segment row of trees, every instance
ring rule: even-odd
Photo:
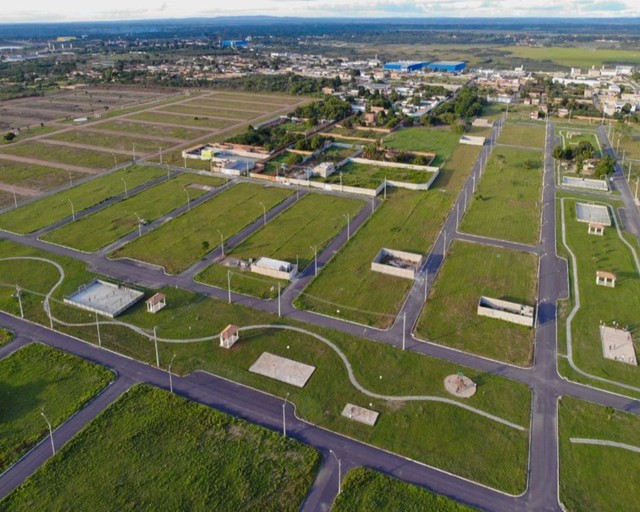
[[[300,134],[292,133],[279,126],[255,128],[250,125],[246,131],[227,140],[231,143],[263,147],[268,151],[272,151],[280,147],[292,144],[304,137]]]
[[[585,160],[594,158],[596,153],[595,149],[591,143],[587,141],[580,141],[578,145],[573,148],[569,147],[565,148],[561,145],[556,146],[553,151],[553,157],[559,160],[570,161],[575,162],[576,170],[579,174],[582,170],[583,166]],[[611,174],[615,171],[616,160],[609,155],[606,155],[595,163],[594,175],[599,178],[603,178]]]

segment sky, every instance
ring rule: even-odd
[[[640,0],[429,0],[425,1],[407,0],[237,0],[233,2],[226,0],[110,0],[103,2],[88,0],[21,0],[17,1],[5,1],[0,11],[0,22],[6,23],[21,22],[103,21],[110,20],[176,18],[257,15],[311,17],[546,17],[640,17]]]

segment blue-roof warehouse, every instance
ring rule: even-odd
[[[390,62],[384,64],[384,69],[389,70],[405,72],[413,72],[421,70],[425,68],[429,63],[425,61],[399,61],[397,62]]]
[[[456,62],[452,61],[438,61],[428,63],[427,68],[431,71],[455,72],[459,72],[463,71],[466,67],[466,63],[459,61]]]

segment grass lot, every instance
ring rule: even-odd
[[[431,165],[438,167],[443,165],[446,160],[450,157],[454,150],[458,147],[460,136],[452,132],[447,128],[433,128],[416,127],[396,131],[384,137],[384,145],[389,148],[405,151],[432,152],[437,154]]]
[[[519,123],[507,122],[503,127],[499,138],[498,143],[502,144],[538,148],[543,149],[545,145],[545,124]],[[495,151],[500,151],[502,148],[496,148]]]
[[[0,362],[0,457],[0,474],[48,434],[48,426],[40,414],[43,410],[54,429],[76,412],[113,379],[114,374],[105,368],[41,344],[29,344]]]
[[[108,509],[117,510],[208,510],[225,511],[242,510],[297,511],[312,484],[319,457],[313,449],[273,432],[156,388],[140,386],[128,393],[104,412],[18,489],[0,504],[0,510],[31,511],[59,509],[90,510]]]
[[[183,374],[202,369],[283,397],[289,392],[300,416],[312,422],[387,449],[517,494],[525,490],[529,432],[521,432],[444,404],[425,402],[392,402],[373,400],[357,391],[350,383],[342,361],[329,347],[303,334],[270,330],[244,332],[242,340],[231,351],[217,348],[217,341],[185,344],[159,343],[161,365],[165,368],[175,353],[174,371]],[[362,385],[375,392],[394,395],[423,394],[446,395],[442,383],[445,376],[461,370],[478,384],[479,392],[465,403],[499,415],[524,426],[529,425],[530,393],[526,386],[500,377],[326,329],[311,328],[333,341],[352,363],[355,376]],[[168,306],[157,315],[149,315],[141,302],[118,318],[150,331],[157,324],[159,338],[213,336],[230,323],[242,326],[294,322],[235,304],[231,305],[172,287],[161,290],[168,296]],[[264,350],[318,367],[303,390],[247,371]],[[0,261],[0,282],[20,283],[21,288],[45,293],[58,280],[58,274],[53,267],[37,262]],[[54,292],[54,298],[58,301],[93,277],[80,262],[8,242],[0,242],[0,257],[29,255],[50,257],[64,266],[66,277],[61,287]],[[155,362],[153,343],[128,329],[115,325],[101,324],[102,346],[151,364]],[[97,343],[94,315],[54,301],[52,307],[55,315],[68,321],[91,323],[86,327],[57,327],[93,343]],[[368,406],[382,413],[374,429],[343,418],[341,412],[346,402]],[[42,309],[41,296],[24,291],[25,317],[32,321],[48,324]],[[16,314],[18,307],[14,287],[0,287],[0,309]]]
[[[314,262],[314,253],[311,247],[316,245],[318,253],[342,230],[346,227],[348,213],[352,220],[365,203],[363,201],[320,194],[310,193],[232,250],[228,255],[241,260],[256,259],[265,256],[294,263],[298,262],[299,272]],[[263,297],[273,296],[278,280],[247,272],[243,272],[233,267],[232,289],[238,292]],[[223,288],[227,286],[227,275],[228,267],[214,264],[198,276],[198,280]]]
[[[337,496],[331,508],[332,512],[338,512],[365,511],[369,512],[386,511],[422,512],[431,511],[436,512],[463,512],[476,510],[458,503],[448,498],[440,496],[418,486],[409,484],[367,468],[359,467],[349,471],[343,481],[341,493]]]
[[[251,102],[256,102],[266,104],[271,104],[275,108],[279,107],[283,108],[300,102],[301,98],[298,96],[276,95],[252,94],[240,92],[235,93],[216,91],[215,95],[211,96],[214,100],[232,100]]]
[[[640,447],[640,420],[637,416],[569,397],[563,397],[559,407],[560,499],[567,509],[574,512],[600,510],[636,510],[640,496],[636,476],[640,471],[640,454],[614,447],[570,443],[571,437],[614,441]]]
[[[323,162],[330,162],[337,164],[341,162],[345,159],[355,154],[358,148],[343,148],[336,146],[331,146],[317,156],[312,158],[304,164],[308,167],[313,167]]]
[[[543,60],[550,60],[566,67],[579,67],[584,69],[588,69],[592,66],[600,67],[603,65],[623,64],[627,63],[635,66],[640,59],[640,51],[635,50],[579,48],[549,47],[541,47],[511,46],[503,48],[513,55],[518,57],[542,61]]]
[[[338,142],[343,137],[363,138],[367,139],[371,139],[371,143],[381,139],[385,134],[385,133],[373,131],[368,129],[364,127],[356,128],[342,128],[334,127],[330,132],[331,135],[338,135],[342,137],[338,138]]]
[[[42,238],[47,241],[89,252],[96,251],[138,229],[138,216],[146,222],[152,222],[187,203],[187,194],[191,201],[208,192],[200,186],[215,187],[224,183],[222,179],[190,174],[181,174],[170,180],[165,181],[155,186],[55,230],[45,234]]]
[[[222,129],[242,120],[249,120],[266,114],[265,112],[251,111],[250,112],[244,111],[228,110],[217,108],[208,108],[204,106],[173,105],[164,108],[162,113],[189,114],[198,117],[211,117],[210,121],[214,127]]]
[[[485,236],[530,244],[534,244],[538,241],[539,223],[539,204],[542,181],[541,176],[543,161],[543,153],[498,147],[494,151],[478,184],[475,193],[461,222],[460,230]],[[500,155],[504,156],[504,168],[500,168]],[[525,162],[529,162],[534,167],[527,170]]]
[[[576,365],[581,369],[597,376],[638,386],[639,368],[603,358],[598,328],[601,321],[610,326],[614,321],[623,326],[628,326],[633,336],[637,339],[640,320],[637,305],[637,298],[640,294],[640,278],[631,251],[619,238],[615,228],[606,228],[603,237],[587,235],[587,224],[576,221],[575,206],[576,200],[566,199],[564,203],[564,214],[566,229],[567,243],[576,257],[579,280],[580,307],[572,322],[573,355]],[[618,279],[614,289],[595,285],[595,274],[597,270],[605,270],[615,273]],[[558,247],[566,254],[561,238],[561,232],[558,228]],[[561,210],[559,205],[558,210],[560,219]],[[638,250],[637,242],[633,245]]]
[[[202,117],[202,112],[200,112],[200,116],[196,115],[192,116],[184,116],[155,111],[146,111],[128,117],[134,119],[156,123],[166,123],[188,127],[193,127],[205,129],[210,131],[226,127],[227,121]]]
[[[5,329],[0,328],[0,347],[6,345],[11,342],[14,338],[14,334],[12,332]]]
[[[5,160],[0,160],[0,182],[12,185],[16,185],[37,190],[44,191],[64,186],[69,185],[69,174],[71,174],[71,179],[75,181],[86,178],[86,174],[77,172],[43,166]]]
[[[268,113],[281,108],[286,108],[286,106],[279,107],[278,105],[268,104],[257,102],[250,102],[227,100],[224,99],[220,100],[205,98],[201,98],[181,105],[190,107],[189,108],[215,111],[220,110],[233,110],[250,111],[256,113]]]
[[[265,168],[263,174],[273,175],[275,176],[277,172],[281,174],[281,165],[286,162],[287,158],[289,157],[290,153],[284,152],[271,160],[265,164]]]
[[[433,175],[431,172],[397,167],[389,167],[351,162],[349,162],[327,178],[316,177],[314,180],[327,183],[338,184],[342,183],[344,186],[348,186],[374,189],[384,182],[386,176],[387,180],[419,184],[423,184],[432,179]]]
[[[97,129],[113,131],[119,133],[144,134],[161,137],[165,137],[189,140],[205,136],[209,130],[202,130],[192,129],[185,127],[184,128],[155,125],[131,122],[126,121],[126,119],[117,119],[94,125],[92,126]]]
[[[2,148],[0,155],[7,154],[36,159],[44,162],[49,161],[65,164],[97,169],[106,169],[111,168],[117,163],[118,165],[126,162],[130,160],[129,156],[109,153],[107,148],[104,152],[98,152],[91,150],[47,144],[39,141],[27,141],[25,143]]]
[[[459,146],[443,169],[429,192],[418,192],[396,189],[388,193],[388,199],[348,243],[327,265],[296,301],[296,306],[382,328],[390,326],[413,281],[370,271],[371,261],[382,247],[424,254],[428,253],[457,194],[479,152],[479,148],[470,146]],[[385,294],[375,293],[374,290],[385,290]]]
[[[532,254],[462,242],[454,242],[441,271],[431,289],[429,298],[417,324],[416,334],[420,337],[440,344],[520,366],[531,366],[534,333],[533,329],[499,320],[476,315],[479,297],[483,295],[529,305],[536,305],[536,288],[537,258]]]
[[[50,225],[71,215],[69,200],[73,203],[76,213],[107,200],[124,192],[122,179],[126,180],[129,190],[163,175],[163,170],[146,167],[132,166],[94,179],[54,195],[48,196],[19,208],[0,215],[0,228],[23,234],[32,232]]]
[[[171,143],[138,138],[135,138],[130,135],[107,135],[86,130],[73,131],[65,132],[51,136],[51,139],[64,141],[81,144],[100,146],[107,148],[132,151],[134,144],[137,155],[143,152],[157,152],[159,146],[163,149],[171,146]]]
[[[636,126],[629,128],[627,124],[624,129],[617,128],[619,129],[612,131],[610,141],[614,149],[618,146],[617,142],[620,135],[620,142],[618,150],[619,156],[622,157],[622,151],[625,150],[625,161],[630,158],[636,160],[640,159],[640,129]],[[625,163],[625,171],[629,165]]]
[[[128,257],[162,266],[166,272],[174,274],[183,271],[219,244],[220,236],[217,230],[221,231],[225,240],[234,235],[263,214],[261,201],[267,209],[271,209],[290,195],[292,191],[280,188],[241,183],[236,185],[140,238],[133,241],[113,253],[112,257]],[[205,240],[209,244],[206,249],[203,245]]]

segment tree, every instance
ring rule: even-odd
[[[9,132],[4,135],[4,140],[8,142],[9,142],[13,141],[16,137],[15,133],[13,132]]]
[[[615,169],[616,162],[614,158],[609,155],[607,155],[596,163],[594,172],[595,176],[599,178],[603,178],[609,175],[614,173]]]
[[[209,241],[204,240],[203,242],[202,240],[202,248],[203,252],[208,252],[210,247],[210,245]]]
[[[505,156],[502,154],[498,154],[497,153],[496,158],[499,168],[500,172],[502,172],[506,166],[507,161]]]

